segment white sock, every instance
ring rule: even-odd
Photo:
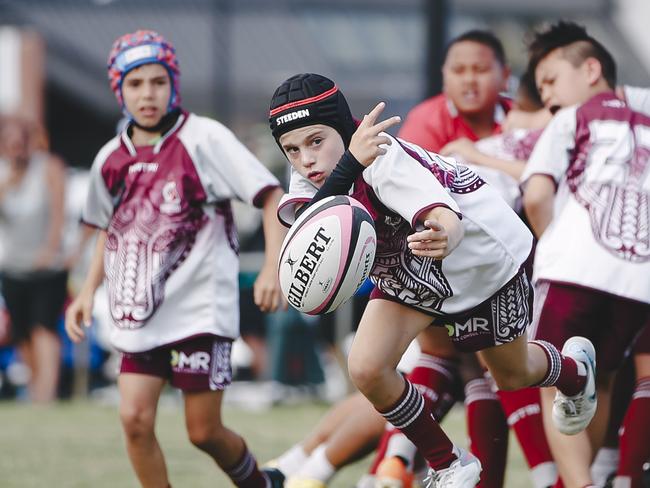
[[[558,474],[556,466],[554,462],[550,461],[539,464],[530,470],[530,475],[535,488],[544,488],[553,486],[557,483]]]
[[[594,483],[599,486],[604,486],[608,476],[617,471],[619,462],[619,452],[618,448],[604,447],[599,449],[595,458],[591,466],[591,476]]]
[[[361,477],[355,486],[355,488],[374,488],[375,484],[375,476],[367,473]]]
[[[329,461],[326,456],[326,444],[321,444],[314,450],[302,467],[294,476],[298,478],[303,478],[312,479],[327,483],[337,470]]]
[[[400,433],[401,434],[395,434],[391,436],[388,442],[384,458],[388,458],[398,456],[407,462],[407,468],[412,470],[415,457],[417,453],[417,448],[405,435]]]
[[[296,444],[287,451],[278,457],[276,461],[279,469],[287,478],[295,474],[305,463],[309,457],[300,444]]]

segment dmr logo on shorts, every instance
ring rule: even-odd
[[[204,373],[209,371],[210,357],[209,353],[202,351],[198,351],[191,354],[189,356],[182,351],[172,350],[170,355],[172,355],[171,362],[172,369],[177,372],[194,373]]]
[[[454,324],[445,324],[448,334],[452,339],[456,338],[469,337],[484,333],[490,333],[489,324],[487,319],[479,317],[473,317],[464,322],[465,323],[454,322]]]

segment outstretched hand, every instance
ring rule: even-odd
[[[394,116],[382,121],[377,122],[378,117],[383,111],[386,105],[385,102],[379,102],[370,113],[364,116],[360,124],[351,139],[349,150],[356,160],[367,168],[377,157],[386,153],[387,149],[381,146],[385,144],[390,145],[392,140],[386,135],[379,135],[384,132],[389,128],[401,122],[400,116]]]

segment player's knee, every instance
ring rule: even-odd
[[[146,409],[135,406],[126,406],[122,405],[120,408],[120,417],[124,432],[129,440],[135,440],[153,435],[155,422],[155,411],[150,409]]]
[[[220,447],[220,440],[224,437],[222,434],[222,426],[218,425],[204,424],[197,424],[193,425],[188,425],[187,428],[188,438],[193,445],[199,449],[211,452]]]
[[[360,360],[351,356],[348,361],[348,369],[350,378],[356,387],[363,393],[373,390],[380,380],[382,373],[382,369],[380,366],[368,361]]]

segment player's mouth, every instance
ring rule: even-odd
[[[467,90],[462,93],[462,95],[465,101],[470,102],[475,102],[477,101],[479,96],[478,91],[474,90]]]
[[[561,107],[560,105],[551,105],[550,107],[549,105],[549,110],[551,113],[553,115],[562,108]]]
[[[156,117],[158,114],[158,109],[154,107],[143,107],[139,109],[139,113],[144,117],[150,118],[151,117]]]
[[[324,172],[320,171],[313,171],[307,174],[308,178],[308,179],[314,183],[317,183],[325,179],[325,176]]]

